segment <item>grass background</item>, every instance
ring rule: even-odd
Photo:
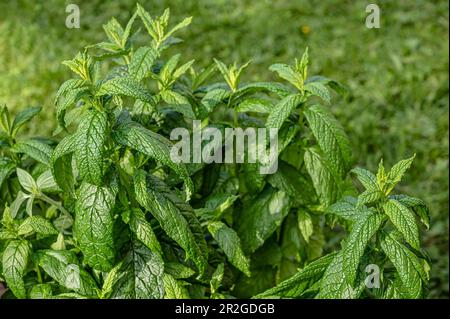
[[[227,63],[253,61],[243,76],[245,80],[272,80],[275,76],[266,69],[274,62],[290,63],[309,45],[312,73],[325,75],[346,85],[352,94],[346,99],[334,99],[332,110],[344,126],[352,142],[356,163],[374,171],[381,157],[389,167],[398,160],[417,153],[413,167],[398,190],[425,199],[431,208],[432,228],[423,234],[423,243],[432,259],[430,298],[448,298],[449,158],[449,96],[448,1],[378,1],[381,11],[381,29],[369,29],[365,28],[366,6],[375,1],[339,1],[261,0],[255,1],[233,0],[157,0],[140,2],[154,15],[160,14],[165,7],[170,7],[173,21],[179,21],[186,16],[194,16],[192,26],[178,35],[186,41],[177,46],[185,61],[195,58],[197,67],[207,66],[215,56]],[[106,1],[22,0],[1,0],[0,8],[0,104],[5,104],[15,112],[28,106],[41,105],[45,108],[28,133],[43,135],[49,134],[55,127],[53,100],[58,86],[71,75],[60,61],[71,58],[84,46],[104,39],[102,24],[114,16],[124,24],[135,8],[135,1],[127,0]],[[81,29],[69,29],[65,28],[66,6],[69,2],[78,4],[81,12]]]

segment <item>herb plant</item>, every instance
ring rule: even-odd
[[[425,252],[420,248],[418,218],[429,227],[428,210],[420,199],[391,193],[412,162],[412,158],[398,162],[387,174],[381,162],[376,175],[359,168],[352,170],[365,189],[359,196],[348,175],[352,165],[351,146],[342,127],[329,110],[332,97],[329,88],[344,96],[347,92],[341,84],[322,76],[308,76],[308,49],[293,65],[275,64],[269,67],[283,82],[241,82],[241,74],[250,63],[229,65],[217,60],[204,70],[196,71],[191,60],[182,64],[180,53],[166,58],[167,49],[181,41],[173,35],[190,24],[190,17],[169,28],[169,9],[155,19],[140,5],[124,27],[115,18],[104,25],[107,41],[88,46],[71,60],[62,62],[76,75],[61,85],[55,100],[56,116],[59,126],[54,134],[63,136],[58,143],[52,138],[20,138],[20,128],[38,114],[41,108],[31,108],[12,117],[5,106],[1,110],[0,162],[1,212],[0,241],[0,279],[9,289],[4,297],[17,298],[227,298],[231,297],[342,298],[422,298],[430,274]],[[200,120],[203,128],[274,128],[278,130],[278,169],[274,174],[261,175],[258,163],[175,163],[169,154],[174,143],[169,140],[171,129],[182,127],[192,131],[192,120]],[[379,287],[366,288],[367,265],[377,265],[381,275]],[[140,20],[149,37],[143,44],[136,24]],[[329,244],[340,240],[341,249]],[[224,80],[211,82],[219,74]]]

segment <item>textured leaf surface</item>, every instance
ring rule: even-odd
[[[188,172],[185,166],[181,164],[174,163],[170,156],[170,150],[173,144],[163,136],[146,129],[135,122],[128,122],[119,125],[114,132],[114,137],[117,141],[119,143],[139,151],[151,157],[172,169],[182,178],[185,183],[187,198],[189,199],[193,190],[193,185]]]
[[[146,220],[145,215],[140,209],[133,209],[130,215],[130,219],[129,223],[131,231],[135,234],[136,238],[141,241],[144,245],[154,252],[160,253],[162,256],[162,252],[160,244],[149,222]]]
[[[35,232],[41,235],[45,236],[54,235],[58,234],[58,231],[54,227],[50,221],[41,216],[32,216],[25,219],[19,227],[18,232],[19,235],[26,235],[30,233]]]
[[[350,143],[342,127],[332,115],[330,112],[320,105],[314,105],[304,111],[305,116],[309,124],[311,130],[320,147],[329,166],[335,176],[340,177],[344,177],[346,174],[351,161],[351,148]]]
[[[61,189],[69,194],[69,195],[74,196],[75,192],[74,187],[75,182],[75,178],[73,173],[72,162],[72,154],[76,148],[76,141],[77,135],[73,134],[65,137],[55,148],[52,154],[51,161],[51,168],[55,181]]]
[[[159,254],[152,251],[138,241],[133,241],[132,246],[125,259],[121,268],[120,275],[112,289],[111,298],[128,299],[159,299],[163,298],[164,294],[163,276],[164,270],[164,263]]]
[[[416,250],[420,250],[419,232],[413,212],[396,200],[395,199],[391,199],[383,205],[384,212],[389,216],[391,221],[396,227],[403,235],[406,241]]]
[[[105,95],[119,95],[131,97],[153,105],[155,105],[156,101],[154,97],[147,90],[147,89],[131,77],[116,77],[102,84],[97,93],[98,96]]]
[[[339,252],[330,264],[325,273],[322,280],[319,298],[334,298],[339,299],[356,298],[357,290],[355,286],[355,281],[360,260],[370,240],[378,230],[383,220],[382,215],[368,211],[362,212],[354,224],[343,249]]]
[[[130,63],[128,66],[128,71],[135,79],[139,81],[144,78],[149,71],[151,71],[153,65],[159,54],[154,48],[148,47],[139,47],[133,55]]]
[[[289,298],[297,298],[301,296],[303,292],[307,289],[309,284],[315,281],[320,279],[330,263],[333,259],[337,253],[333,253],[324,256],[312,262],[305,267],[301,270],[291,277],[283,281],[276,286],[254,297],[257,298],[272,298],[276,297]]]
[[[80,265],[76,256],[73,252],[65,250],[58,251],[54,250],[40,250],[34,254],[33,258],[46,273],[61,285],[82,295],[88,297],[97,297],[96,289],[97,287],[95,281]]]
[[[420,220],[426,227],[428,230],[430,227],[430,214],[429,209],[425,202],[421,199],[404,195],[395,195],[391,197],[396,200],[416,213]]]
[[[339,193],[339,187],[336,181],[334,176],[331,172],[327,164],[322,157],[322,155],[317,152],[313,149],[307,149],[304,154],[304,160],[306,168],[310,176],[317,194],[321,203],[326,207],[330,205],[335,202],[338,197]]]
[[[231,264],[240,270],[249,277],[250,275],[250,267],[248,258],[245,255],[241,247],[241,243],[239,238],[235,231],[219,221],[208,223],[208,229],[212,236],[218,243],[224,252]]]
[[[32,139],[26,139],[28,140],[23,140],[16,143],[13,150],[19,153],[23,153],[27,155],[35,160],[48,166],[50,166],[50,161],[53,150],[52,147],[45,143],[38,140]]]
[[[417,256],[416,256],[403,245],[396,240],[393,236],[387,234],[381,244],[381,247],[397,270],[400,279],[402,284],[401,289],[406,293],[407,298],[420,298],[422,294],[422,286],[421,273],[423,273],[423,268]]]
[[[188,258],[192,259],[202,273],[205,269],[207,261],[199,243],[196,238],[183,214],[174,202],[157,190],[155,185],[159,182],[141,170],[135,174],[134,181],[135,192],[137,201],[151,213],[159,222],[164,231],[184,249]]]
[[[109,134],[108,119],[106,114],[93,109],[92,108],[85,116],[80,123],[77,133],[75,155],[80,176],[86,182],[97,185],[101,185],[103,182],[104,163],[103,162],[107,139]]]
[[[289,117],[291,113],[298,105],[304,101],[303,96],[298,94],[294,94],[288,96],[284,98],[278,103],[274,106],[269,115],[266,122],[266,128],[275,128],[280,129],[285,120]]]
[[[237,231],[238,235],[241,240],[244,250],[249,252],[253,252],[263,244],[268,237],[278,228],[289,211],[291,204],[289,197],[286,193],[272,188],[268,188],[252,200],[245,205],[240,215],[237,224]]]
[[[3,275],[9,287],[17,298],[26,298],[27,295],[24,283],[23,277],[25,273],[29,258],[30,252],[30,247],[28,242],[24,240],[12,240],[6,247],[3,253],[2,261]]]
[[[115,258],[115,253],[113,233],[113,226],[114,222],[112,212],[115,202],[115,194],[108,188],[93,185],[83,182],[78,191],[78,196],[75,208],[76,209],[75,224],[75,236],[83,253],[86,263],[95,269],[104,271],[108,271],[112,268]]]

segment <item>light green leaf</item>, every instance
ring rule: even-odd
[[[51,170],[48,170],[46,171],[40,175],[36,181],[37,186],[40,191],[44,191],[57,188],[57,185],[51,172]]]
[[[269,67],[269,70],[275,72],[282,78],[286,80],[296,87],[297,89],[302,90],[303,90],[303,79],[300,73],[299,73],[290,66],[285,64],[281,64],[277,63],[279,64],[274,64]]]
[[[97,297],[97,287],[95,281],[87,271],[79,265],[79,262],[76,256],[72,251],[64,250],[57,251],[55,250],[39,250],[34,254],[33,258],[44,271],[61,285],[86,297]]]
[[[132,246],[124,261],[121,268],[119,277],[113,286],[111,295],[110,297],[114,299],[161,299],[164,295],[164,285],[163,281],[164,263],[159,254],[152,251],[138,241],[133,241]]]
[[[19,180],[19,182],[24,189],[31,193],[35,192],[38,188],[36,183],[33,177],[26,171],[20,168],[16,168],[16,172]]]
[[[142,80],[152,69],[152,67],[159,55],[158,51],[151,47],[144,46],[136,50],[132,57],[129,65],[128,66],[128,71],[130,75],[138,81]]]
[[[393,166],[387,175],[388,185],[386,192],[387,194],[391,192],[394,187],[400,182],[405,173],[410,167],[416,155],[414,154],[413,156],[407,159],[403,160],[400,161]]]
[[[30,252],[30,246],[28,242],[24,240],[12,240],[6,247],[3,253],[2,261],[3,275],[5,280],[9,287],[17,298],[23,299],[27,296],[23,278],[26,270],[29,258]]]
[[[232,265],[233,265],[244,273],[248,276],[250,276],[250,269],[249,260],[242,251],[240,239],[234,230],[230,228],[220,221],[214,222],[208,222],[208,229],[211,234],[225,254]]]
[[[314,231],[314,228],[312,219],[310,214],[302,209],[298,209],[297,216],[298,226],[300,230],[302,236],[307,243],[309,243],[309,240]]]
[[[56,182],[61,189],[72,197],[75,195],[74,185],[75,181],[72,165],[72,153],[76,150],[77,144],[77,135],[73,134],[65,137],[55,148],[52,154],[51,161],[51,166],[52,174]]]
[[[419,232],[413,212],[403,205],[398,201],[394,199],[389,199],[383,206],[384,211],[391,221],[395,226],[403,235],[406,241],[416,250],[420,250]]]
[[[204,240],[200,241],[200,238],[195,236],[188,223],[185,217],[193,209],[184,202],[183,210],[180,210],[179,206],[183,205],[182,201],[176,198],[173,194],[167,193],[160,184],[161,182],[154,177],[149,175],[142,171],[137,171],[134,177],[134,183],[136,198],[138,202],[156,218],[167,235],[177,242],[185,251],[188,258],[192,259],[202,274],[204,271],[207,263],[206,256],[207,251],[202,251]]]
[[[188,267],[183,264],[175,262],[167,262],[169,263],[165,263],[165,272],[170,275],[174,277],[176,279],[183,279],[191,277],[195,274],[195,271],[189,267]]]
[[[421,199],[404,195],[393,195],[392,198],[396,200],[408,208],[413,210],[419,218],[424,225],[426,226],[427,230],[430,228],[430,214],[429,209],[425,202]]]
[[[312,262],[291,277],[283,281],[276,286],[254,297],[258,299],[265,298],[274,298],[278,297],[285,298],[296,298],[301,297],[304,291],[313,283],[320,279],[330,263],[335,257],[336,253],[331,253],[320,258]]]
[[[355,168],[350,171],[355,174],[357,178],[365,188],[365,189],[370,190],[379,190],[379,187],[377,182],[377,178],[374,174],[367,170],[362,168]]]
[[[95,269],[103,271],[108,271],[112,268],[115,258],[115,250],[113,234],[113,230],[114,222],[112,210],[115,204],[115,194],[107,187],[100,187],[83,182],[77,192],[77,200],[75,208],[76,213],[74,227],[75,231],[75,235],[85,259],[85,262]]]

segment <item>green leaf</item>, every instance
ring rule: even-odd
[[[0,187],[2,186],[3,182],[7,180],[7,179],[14,170],[16,167],[15,163],[10,159],[6,157],[0,157]]]
[[[81,267],[76,256],[72,251],[64,250],[57,251],[55,250],[38,250],[33,256],[33,258],[44,271],[61,285],[86,297],[97,297],[97,286],[94,280],[88,272]]]
[[[336,256],[330,264],[325,273],[322,280],[319,298],[332,298],[336,299],[357,298],[356,293],[357,289],[354,287],[358,268],[360,261],[369,242],[378,230],[383,222],[383,215],[369,211],[361,211],[358,218],[355,222],[342,250]]]
[[[394,199],[389,199],[383,206],[384,211],[391,221],[395,226],[403,235],[406,241],[416,250],[420,250],[419,232],[413,212],[403,205],[398,201]]]
[[[284,98],[273,107],[267,119],[266,124],[266,128],[275,128],[280,129],[282,125],[285,121],[290,115],[292,111],[296,108],[302,103],[304,102],[304,97],[299,94],[293,94]]]
[[[98,96],[107,95],[113,95],[126,96],[134,98],[150,104],[152,105],[156,105],[155,97],[150,94],[146,88],[135,80],[131,77],[117,77],[110,80],[102,84],[99,89],[96,95]]]
[[[307,244],[308,242],[309,244],[309,240],[314,231],[314,228],[312,219],[310,214],[302,209],[298,210],[297,215],[298,226],[302,235]]]
[[[73,198],[75,194],[74,186],[75,182],[72,165],[72,153],[76,150],[77,144],[77,135],[73,134],[65,137],[55,148],[52,154],[51,161],[51,166],[52,174],[57,184],[63,191],[67,193]]]
[[[34,193],[38,188],[36,182],[32,176],[26,171],[20,168],[16,168],[16,172],[18,177],[19,182],[24,189],[31,193]]]
[[[253,252],[265,242],[281,224],[284,218],[290,210],[291,202],[288,195],[284,192],[272,188],[268,188],[252,200],[245,203],[236,225],[237,225],[237,232],[245,252]]]
[[[124,262],[120,262],[120,263],[113,267],[108,273],[105,279],[104,280],[102,287],[100,298],[103,299],[109,298],[111,294],[113,291],[114,286],[118,281],[121,277],[121,271],[123,263]]]
[[[23,140],[18,142],[14,145],[13,150],[18,153],[23,153],[27,155],[35,160],[48,166],[50,166],[51,155],[53,151],[52,147],[45,143],[41,141],[34,139]]]
[[[55,189],[57,189],[57,185],[51,172],[51,170],[47,170],[40,175],[36,181],[37,186],[40,191],[45,191]]]
[[[189,176],[189,174],[186,168],[183,164],[175,163],[172,160],[170,156],[170,151],[173,145],[171,142],[164,137],[145,128],[134,122],[127,122],[119,125],[113,133],[113,136],[118,143],[136,150],[147,155],[174,170],[184,181],[186,189],[186,196],[188,200],[193,192],[193,184]]]
[[[75,155],[80,176],[83,180],[91,184],[100,185],[103,183],[104,166],[104,158],[109,132],[107,115],[94,109],[87,112],[81,121],[77,131]]]
[[[378,189],[368,189],[361,193],[358,197],[358,206],[361,206],[374,203],[383,199],[383,193]]]
[[[206,113],[208,114],[214,111],[215,107],[230,97],[230,92],[226,90],[222,89],[215,89],[208,91],[204,96],[201,101],[202,106],[206,109]]]
[[[292,166],[283,161],[279,161],[278,166],[278,170],[274,174],[270,175],[267,180],[270,184],[272,186],[287,193],[291,198],[295,202],[304,205],[311,201],[315,196],[314,190],[312,185],[310,181],[305,178],[299,171]]]
[[[370,190],[378,190],[379,192],[379,187],[377,182],[377,178],[374,174],[367,170],[362,168],[355,168],[350,171],[355,174],[357,178],[365,188],[365,189]]]
[[[407,159],[403,160],[400,161],[393,166],[387,175],[388,185],[386,192],[386,194],[390,193],[395,186],[400,182],[405,173],[410,167],[416,155],[414,154],[413,156]]]
[[[131,76],[138,81],[142,80],[152,69],[152,67],[159,55],[158,51],[151,47],[144,46],[136,50],[132,57],[129,65],[128,66],[128,71]]]
[[[50,299],[53,295],[52,286],[49,284],[37,284],[32,287],[29,293],[30,300],[31,299]]]
[[[211,294],[214,295],[219,289],[221,287],[224,275],[224,264],[222,263],[220,263],[217,267],[212,276],[210,283]]]
[[[150,212],[159,222],[163,230],[184,249],[188,258],[192,259],[202,274],[204,272],[207,262],[205,255],[207,251],[202,251],[202,244],[198,240],[189,226],[185,216],[177,205],[181,205],[182,201],[173,202],[176,199],[168,197],[160,191],[162,189],[157,189],[159,181],[142,171],[137,171],[134,177],[134,183],[136,198],[140,205]],[[185,210],[189,209],[186,205]]]
[[[28,235],[35,232],[43,236],[49,236],[58,234],[58,231],[55,229],[50,221],[41,216],[32,216],[25,219],[19,227],[18,232],[19,235]]]
[[[421,199],[404,195],[393,195],[391,198],[395,199],[403,205],[414,211],[419,218],[422,223],[426,226],[427,230],[430,228],[430,214],[429,209],[425,202]]]
[[[272,102],[271,102],[266,99],[258,98],[248,98],[241,102],[236,108],[236,112],[240,112],[243,113],[247,112],[264,113],[270,113],[274,106]]]
[[[331,95],[325,85],[319,82],[309,82],[311,83],[307,83],[304,87],[305,91],[307,91],[312,95],[318,96],[319,97],[329,104],[331,101]]]
[[[250,276],[250,268],[249,261],[242,250],[240,240],[238,236],[234,230],[230,228],[220,221],[214,222],[208,222],[208,229],[213,237],[217,242],[219,246],[224,252],[231,264],[243,272],[245,275]]]
[[[350,197],[345,197],[329,207],[324,211],[328,214],[332,214],[344,220],[352,222],[358,219],[358,218],[361,213],[361,208],[357,206],[357,199]]]
[[[195,271],[189,267],[188,267],[183,264],[175,262],[167,262],[169,263],[165,263],[165,272],[170,275],[174,277],[176,279],[183,279],[191,277],[195,274]]]
[[[339,186],[335,178],[331,172],[327,164],[324,160],[321,154],[320,155],[317,151],[311,148],[305,151],[304,156],[304,160],[306,168],[310,176],[320,202],[326,207],[334,203],[339,196],[340,193]]]
[[[160,92],[162,99],[168,104],[169,104],[168,108],[180,113],[184,115],[186,118],[195,119],[195,115],[189,102],[185,97],[178,93],[174,91],[169,90],[165,90],[161,92]],[[161,109],[161,107],[158,108]]]
[[[3,253],[2,261],[3,275],[5,280],[9,287],[17,298],[21,298],[23,299],[27,297],[26,291],[23,278],[26,270],[29,258],[30,252],[30,246],[28,242],[24,240],[12,240],[6,247]]]
[[[269,70],[275,72],[282,78],[286,80],[296,87],[298,89],[301,91],[303,90],[303,79],[300,73],[299,73],[290,66],[285,64],[281,64],[277,63],[279,64],[274,64],[269,67]]]
[[[291,277],[283,281],[276,286],[254,297],[258,299],[263,298],[273,298],[277,297],[286,298],[296,298],[301,297],[303,293],[311,284],[320,279],[330,263],[337,253],[331,253],[320,258],[312,262]]]
[[[144,245],[154,252],[158,253],[162,256],[162,252],[160,244],[149,222],[146,220],[145,215],[140,209],[132,209],[130,212],[130,218],[129,223],[131,231],[135,234],[136,238],[141,241]]]
[[[83,96],[89,92],[89,89],[85,87],[81,87],[79,88],[75,88],[67,92],[63,101],[59,101],[56,105],[56,113],[57,119],[59,124],[62,129],[66,129],[65,117],[66,111],[71,106],[76,104]]]
[[[342,178],[346,175],[349,166],[351,162],[351,148],[350,143],[342,127],[329,111],[319,105],[315,105],[308,108],[304,111],[305,116],[309,124],[311,130],[320,147],[329,166],[335,176]]]
[[[12,136],[16,136],[16,135],[18,131],[24,124],[28,122],[39,113],[42,109],[42,107],[38,106],[36,107],[31,107],[24,110],[18,113],[15,117],[12,126]]]
[[[109,271],[113,266],[115,258],[115,253],[113,233],[113,228],[114,222],[112,210],[115,204],[115,195],[112,190],[107,187],[100,187],[83,182],[80,187],[77,193],[77,200],[75,208],[76,213],[74,226],[75,232],[75,236],[83,253],[86,263],[95,269],[103,271]]]
[[[163,299],[189,299],[190,297],[188,291],[184,285],[183,284],[183,283],[175,279],[172,275],[168,274],[164,274],[163,278],[165,294]]]
[[[390,234],[384,237],[381,243],[381,247],[396,269],[401,283],[401,289],[406,293],[406,297],[414,299],[422,297],[422,281],[421,276],[425,277],[426,275],[423,270],[423,267],[418,257],[416,256],[403,245],[399,242]]]
[[[110,297],[114,299],[161,299],[164,295],[163,275],[164,271],[164,263],[159,254],[152,251],[138,241],[132,241],[130,250],[124,260],[121,268],[119,277],[113,286],[111,295]]]
[[[262,92],[274,93],[280,97],[284,98],[291,94],[295,93],[291,88],[280,83],[276,82],[253,82],[242,85],[234,94],[238,97],[242,97],[246,95],[255,93]]]

